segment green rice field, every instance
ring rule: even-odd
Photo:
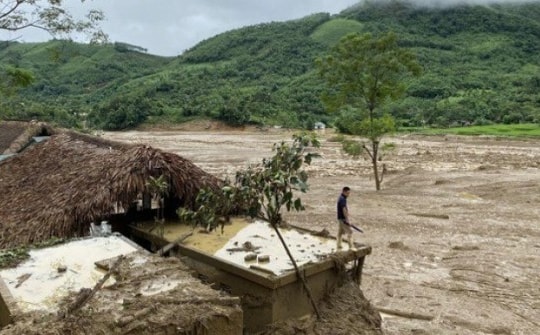
[[[425,134],[435,134],[439,135],[444,134],[463,135],[480,136],[478,135],[495,136],[520,137],[531,137],[540,138],[540,124],[497,124],[495,125],[475,126],[448,128],[424,128],[404,129],[404,131]]]

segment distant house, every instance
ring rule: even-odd
[[[326,126],[323,122],[315,122],[314,125],[314,129],[317,130],[323,130],[327,127]]]
[[[130,223],[144,214],[137,211],[146,208],[147,212],[152,212],[151,204],[147,206],[136,206],[142,201],[151,202],[150,191],[147,183],[150,177],[164,176],[169,186],[165,202],[165,213],[173,216],[179,205],[191,205],[199,190],[204,187],[217,188],[220,183],[219,179],[207,173],[188,160],[177,155],[143,145],[131,145],[109,141],[96,137],[73,132],[53,129],[49,140],[33,144],[17,154],[0,161],[0,249],[42,241],[54,237],[66,237],[83,236],[87,234],[91,223],[105,219],[122,226],[125,222]],[[150,218],[154,218],[152,213],[145,213]]]

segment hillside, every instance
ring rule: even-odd
[[[416,126],[427,124],[435,125],[540,122],[540,3],[525,3],[517,5],[461,6],[442,8],[417,7],[405,2],[390,1],[383,3],[361,3],[333,16],[324,13],[314,14],[294,21],[266,23],[225,32],[204,41],[177,57],[167,58],[145,54],[141,48],[127,48],[120,43],[102,46],[82,45],[66,41],[55,41],[33,44],[0,42],[0,68],[10,66],[30,69],[36,77],[34,84],[15,95],[4,97],[0,103],[0,117],[45,119],[71,126],[78,126],[86,113],[90,124],[96,127],[118,129],[135,126],[142,122],[180,122],[196,118],[214,118],[233,124],[253,123],[267,125],[278,124],[294,127],[310,127],[316,119],[328,122],[348,120],[349,116],[330,115],[325,112],[319,98],[323,86],[314,69],[314,59],[323,54],[344,35],[351,32],[376,34],[390,30],[397,32],[401,45],[414,51],[424,69],[423,77],[409,81],[406,97],[388,105],[388,110],[404,125]]]
[[[364,22],[366,29],[373,32],[391,30],[399,33],[402,45],[414,50],[424,68],[424,76],[410,83],[407,98],[394,104],[392,111],[394,115],[419,126],[423,122],[445,126],[454,122],[469,123],[540,121],[540,89],[540,4],[473,6],[457,6],[443,9],[431,8],[420,8],[401,2],[391,2],[385,5],[363,5],[344,11],[341,16]]]

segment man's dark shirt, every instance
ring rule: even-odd
[[[341,194],[338,200],[337,205],[337,216],[338,220],[346,220],[343,209],[346,208],[347,208],[347,198],[345,195]]]

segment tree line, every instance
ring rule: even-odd
[[[177,57],[160,57],[146,54],[144,48],[119,42],[96,45],[85,45],[59,39],[46,43],[31,44],[9,41],[0,43],[1,72],[5,87],[16,87],[19,80],[23,87],[15,94],[6,89],[0,103],[0,118],[41,119],[70,127],[80,127],[84,124],[103,129],[126,129],[145,123],[174,123],[199,118],[215,119],[234,125],[277,125],[309,129],[319,120],[347,133],[355,132],[349,126],[362,119],[348,107],[331,114],[321,99],[325,84],[317,69],[315,60],[329,53],[340,37],[352,31],[380,36],[390,31],[395,33],[397,45],[416,55],[423,72],[423,76],[407,78],[403,83],[404,93],[400,99],[383,104],[384,112],[393,117],[397,127],[443,127],[500,123],[540,122],[540,66],[537,60],[540,42],[540,4],[475,6],[465,5],[446,8],[419,8],[401,0],[381,3],[366,2],[333,16],[323,13],[291,21],[266,23],[225,32],[204,41]]]

